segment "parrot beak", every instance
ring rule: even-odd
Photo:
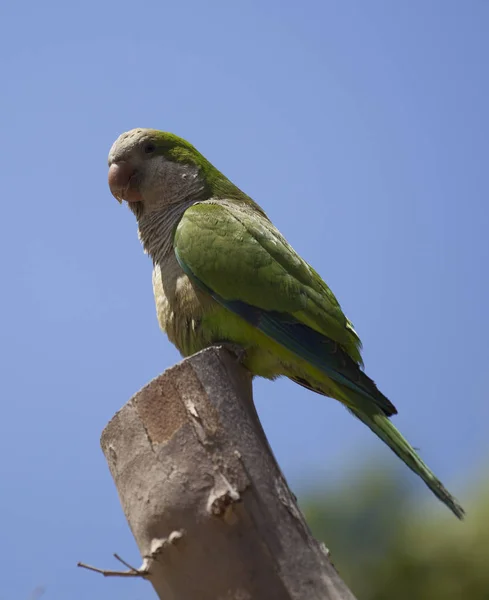
[[[108,175],[108,183],[111,193],[121,204],[124,199],[128,202],[137,202],[142,201],[142,196],[138,189],[137,172],[131,164],[125,161],[121,161],[119,162],[115,162],[110,165]]]

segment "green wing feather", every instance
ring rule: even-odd
[[[361,362],[359,339],[343,313],[338,302],[332,292],[319,276],[292,248],[268,219],[244,205],[214,201],[209,201],[192,206],[185,213],[175,232],[175,245],[186,262],[192,263],[192,269],[206,285],[217,291],[225,299],[239,299],[259,308],[293,314],[297,319],[342,344],[356,362]]]
[[[174,244],[177,257],[182,267],[192,279],[202,286],[219,302],[242,317],[289,350],[320,370],[333,380],[362,395],[379,406],[385,415],[396,414],[396,409],[361,370],[360,341],[332,292],[318,275],[292,248],[266,217],[244,205],[222,201],[209,201],[192,206],[185,212],[175,232]]]

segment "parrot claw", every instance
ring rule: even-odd
[[[218,345],[225,349],[232,354],[233,354],[239,364],[243,363],[246,357],[246,350],[240,345],[229,342],[222,342]]]

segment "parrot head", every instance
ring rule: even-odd
[[[121,203],[124,199],[138,219],[172,205],[196,202],[214,198],[224,198],[249,205],[266,217],[262,209],[219,171],[190,143],[174,134],[152,129],[137,128],[124,133],[115,141],[110,150],[108,160],[109,169],[108,178],[109,187],[114,197]]]
[[[126,201],[137,216],[155,211],[166,205],[181,202],[190,196],[200,196],[205,197],[209,187],[208,178],[212,178],[212,170],[218,173],[191,144],[173,134],[151,129],[139,129],[124,132],[114,143],[109,153],[108,162],[109,166],[108,181],[111,192],[119,202]]]

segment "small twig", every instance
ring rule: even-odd
[[[131,571],[138,573],[139,573],[142,571],[144,571],[144,569],[139,569],[134,567],[121,558],[117,553],[114,553],[114,557]]]
[[[139,569],[135,568],[121,558],[118,554],[114,553],[114,557],[125,566],[129,569],[126,571],[121,571],[101,569],[78,561],[77,566],[94,572],[102,574],[105,577],[140,577],[145,578],[149,575],[147,569]]]

